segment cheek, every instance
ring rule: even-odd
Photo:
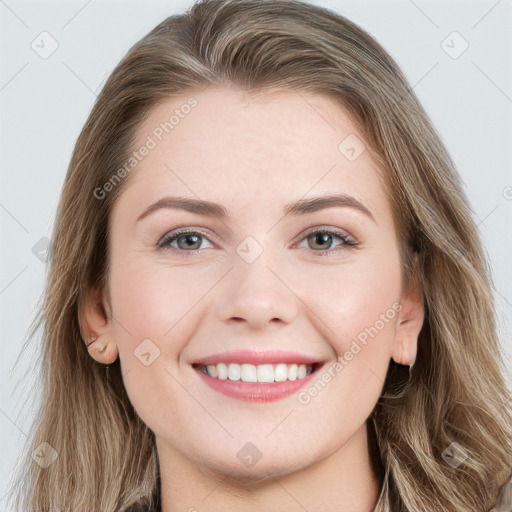
[[[304,296],[310,310],[322,321],[317,325],[323,324],[322,331],[339,355],[350,349],[353,340],[359,340],[362,347],[369,339],[378,341],[375,348],[376,356],[391,352],[398,312],[401,287],[401,275],[399,257],[391,250],[385,260],[378,254],[361,257],[346,265],[328,266],[316,270],[315,275],[304,277],[303,288],[316,291]],[[369,357],[368,351],[364,349],[365,357]]]
[[[216,277],[210,268],[203,270],[177,266],[173,267],[147,262],[142,258],[118,266],[122,271],[112,271],[111,276],[112,303],[115,322],[116,341],[120,344],[120,351],[132,349],[145,338],[151,338],[163,350],[171,350],[177,354],[182,347],[170,341],[177,337],[173,334],[179,329],[179,338],[185,340],[184,331],[188,318],[207,291],[215,285]]]
[[[110,275],[111,296],[114,321],[114,336],[118,346],[124,385],[130,401],[141,418],[152,430],[158,430],[161,421],[168,422],[180,411],[188,410],[190,404],[179,382],[174,377],[181,353],[194,332],[194,319],[201,307],[201,299],[215,282],[210,272],[209,277],[204,273],[195,273],[191,268],[156,265],[153,258],[127,258],[117,264]],[[175,434],[186,439],[187,433],[180,422],[175,422],[172,427]]]
[[[307,306],[318,315],[310,315],[311,320],[329,343],[333,352],[333,360],[324,367],[308,388],[299,393],[298,400],[304,407],[304,412],[324,417],[325,424],[332,425],[334,446],[361,426],[371,413],[382,391],[394,344],[396,323],[400,309],[399,303],[401,282],[398,258],[393,265],[380,265],[375,261],[360,262],[346,267],[341,266],[334,271],[326,267],[324,276],[317,272],[315,278],[305,285],[324,292],[309,295]],[[312,437],[318,433],[311,432]]]

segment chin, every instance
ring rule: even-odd
[[[262,448],[262,450],[257,452],[255,447],[248,443],[240,449],[231,450],[231,447],[220,453],[213,454],[207,459],[200,457],[200,466],[202,470],[210,474],[217,473],[228,475],[230,480],[235,480],[241,487],[256,488],[276,478],[288,475],[306,468],[316,462],[311,451],[306,455],[294,453],[295,449],[291,446],[289,450],[277,451],[275,447]],[[229,453],[234,453],[230,458],[225,456]]]

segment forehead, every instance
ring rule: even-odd
[[[290,198],[336,192],[348,193],[362,199],[376,207],[385,200],[379,170],[355,124],[342,106],[327,96],[297,91],[277,91],[255,94],[222,87],[213,87],[205,90],[194,92],[164,101],[154,107],[137,131],[133,149],[137,151],[144,147],[149,147],[130,175],[128,186],[124,193],[131,197],[131,201],[142,202],[170,193],[224,201],[231,196],[239,202],[274,201],[288,202]]]

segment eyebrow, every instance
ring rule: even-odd
[[[151,213],[160,209],[170,209],[186,211],[195,214],[217,218],[221,220],[231,220],[228,210],[220,204],[209,201],[184,197],[174,197],[168,196],[160,199],[151,205],[137,218],[137,222],[148,216]],[[353,197],[344,194],[331,195],[302,199],[284,206],[284,216],[297,216],[315,212],[326,208],[339,207],[347,207],[358,210],[376,223],[375,218],[369,208]]]

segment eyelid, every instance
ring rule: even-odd
[[[158,248],[164,250],[169,249],[185,253],[193,253],[201,250],[199,249],[187,251],[176,249],[166,242],[170,241],[171,239],[175,239],[181,235],[192,234],[199,234],[208,240],[212,245],[217,243],[210,239],[215,237],[205,230],[201,228],[197,228],[192,226],[188,226],[186,227],[177,228],[174,230],[172,230],[163,235],[156,244]]]
[[[335,253],[345,246],[352,248],[358,248],[359,242],[347,231],[340,228],[336,228],[319,225],[308,228],[299,235],[300,238],[294,240],[290,246],[295,247],[313,234],[320,233],[326,233],[337,237],[344,242],[335,248],[320,250],[307,249],[316,254],[323,255]],[[176,240],[180,235],[194,234],[198,234],[205,238],[212,244],[217,245],[217,242],[211,240],[213,237],[207,231],[202,228],[198,228],[190,226],[173,229],[163,235],[156,244],[159,249],[181,253],[182,255],[193,254],[204,251],[204,249],[182,250],[171,246],[170,242]]]
[[[321,225],[319,226],[315,226],[308,228],[303,232],[301,233],[299,241],[300,241],[312,234],[319,233],[327,233],[335,235],[340,237],[349,239],[357,243],[356,239],[347,231],[341,228],[336,228],[325,225]]]

